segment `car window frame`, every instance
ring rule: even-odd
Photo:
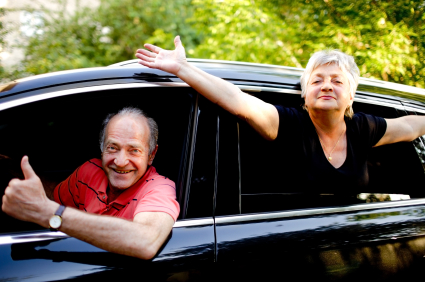
[[[238,158],[239,180],[239,214],[220,215],[216,216],[214,213],[215,224],[222,224],[235,223],[249,221],[267,220],[271,219],[304,216],[311,216],[325,214],[342,213],[352,211],[357,211],[389,208],[398,207],[421,205],[425,204],[425,198],[376,203],[366,203],[333,207],[324,207],[284,211],[275,211],[247,214],[241,213],[242,200],[241,187],[241,172],[239,122],[238,123]],[[376,96],[376,94],[363,91],[357,91],[353,101],[373,105],[388,107],[398,110],[408,112],[409,108],[398,99],[372,98],[369,96]],[[292,94],[297,95],[301,95],[301,90],[291,89],[290,86],[279,88],[255,86],[240,84],[235,85],[243,91],[245,91],[249,94],[265,92]],[[421,110],[416,107],[409,110],[413,111],[420,112],[425,114],[425,108]],[[218,187],[215,187],[214,198],[216,200]],[[218,152],[217,154],[217,162],[218,160]]]
[[[102,81],[95,81],[96,85],[77,88],[73,88],[73,84],[67,85],[70,89],[62,89],[58,90],[53,87],[45,89],[30,90],[6,97],[0,97],[0,111],[36,102],[59,97],[110,90],[132,89],[143,88],[156,88],[154,87],[169,88],[184,87],[191,91],[193,90],[186,83],[176,82],[160,82],[150,83],[141,82],[112,84],[108,81],[103,81],[106,84],[101,84]],[[185,160],[183,160],[184,166],[179,174],[183,174],[183,184],[180,190],[180,195],[177,195],[179,203],[183,206],[184,211],[189,198],[189,185],[193,163],[194,146],[195,146],[197,127],[197,118],[199,94],[194,91],[195,95],[191,117],[188,125],[189,127],[185,151],[184,156]],[[12,232],[0,234],[0,245],[26,242],[33,242],[66,238],[71,237],[66,234],[61,232],[54,232],[47,230]],[[178,228],[200,226],[210,225],[214,224],[211,211],[211,217],[199,219],[185,219],[185,213],[181,214],[172,228]]]

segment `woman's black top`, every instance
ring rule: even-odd
[[[301,111],[294,108],[287,108],[280,106],[276,106],[279,114],[279,128],[278,135],[274,142],[279,151],[278,154],[280,156],[278,162],[284,162],[281,167],[285,169],[281,175],[288,175],[291,183],[286,183],[288,186],[297,185],[298,191],[313,192],[327,193],[354,193],[361,192],[367,186],[369,179],[367,164],[368,155],[371,149],[382,137],[385,134],[387,125],[385,119],[378,117],[361,113],[355,114],[352,119],[345,118],[346,125],[347,129],[346,133],[347,139],[347,154],[345,162],[338,168],[332,167],[324,153],[314,126],[307,112],[303,110]],[[283,181],[285,184],[285,177]]]

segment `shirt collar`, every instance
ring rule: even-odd
[[[145,182],[149,180],[150,177],[154,174],[155,174],[156,170],[153,166],[150,166],[142,177],[134,184],[121,193],[111,204],[115,204],[114,203],[118,204],[122,207],[126,205],[131,201],[132,201],[135,196],[139,190],[139,189]],[[103,192],[106,193],[106,190]]]

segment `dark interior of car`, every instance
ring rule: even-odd
[[[348,204],[365,203],[365,199],[358,198],[360,193],[402,194],[414,198],[425,197],[425,192],[417,185],[425,180],[424,170],[417,153],[417,149],[412,142],[388,145],[372,149],[368,164],[370,181],[366,191],[358,191],[349,195],[340,195],[325,193],[305,193],[299,190],[298,179],[293,179],[292,184],[282,187],[282,179],[291,179],[292,175],[285,174],[285,166],[291,166],[290,162],[275,163],[276,148],[257,134],[249,125],[201,97],[199,101],[197,133],[190,186],[190,199],[182,207],[186,218],[210,216],[216,200],[215,216],[288,210],[305,208],[339,206]],[[44,100],[16,107],[0,112],[0,191],[1,195],[12,178],[23,178],[20,168],[20,161],[24,155],[28,155],[30,163],[42,180],[57,185],[87,160],[100,157],[99,136],[102,122],[108,113],[115,112],[125,106],[137,106],[157,121],[159,129],[159,149],[153,164],[161,175],[165,175],[176,182],[178,198],[182,203],[186,196],[182,194],[186,169],[182,164],[187,163],[189,138],[191,131],[195,93],[187,88],[148,88],[116,90],[71,95]],[[353,103],[354,112],[362,112],[388,118],[398,117],[406,113],[393,108],[360,103]],[[281,104],[288,107],[300,107],[302,101],[299,95],[276,93],[261,93],[261,99],[273,104]],[[16,220],[0,212],[0,233],[39,229],[36,225]],[[213,190],[217,184],[217,197],[213,199]]]
[[[3,196],[7,183],[13,178],[23,178],[20,167],[20,161],[24,155],[28,155],[29,161],[35,172],[45,180],[54,183],[58,183],[68,177],[74,170],[85,162],[93,158],[100,158],[99,134],[102,122],[108,113],[113,113],[126,106],[131,106],[140,108],[149,116],[155,119],[159,127],[158,152],[153,163],[159,174],[169,177],[178,184],[180,174],[182,158],[186,149],[187,139],[193,104],[193,96],[188,88],[154,88],[112,90],[108,91],[78,94],[44,100],[16,107],[0,112],[0,192]],[[41,227],[14,220],[1,211],[0,216],[0,233],[36,229]]]
[[[368,201],[378,201],[378,199],[370,197],[366,200],[359,197],[361,193],[370,195],[383,194],[402,194],[414,198],[424,197],[425,193],[419,184],[424,182],[425,178],[424,170],[415,148],[411,142],[399,143],[373,148],[369,157],[368,165],[369,175],[369,184],[366,191],[361,190],[340,195],[326,192],[308,193],[300,191],[303,179],[291,179],[292,175],[288,175],[285,171],[290,171],[291,160],[283,160],[276,164],[276,152],[281,149],[260,137],[248,124],[239,121],[241,172],[241,188],[240,213],[264,212],[319,207],[328,207],[364,203]],[[355,102],[353,106],[355,112],[362,112],[386,118],[393,118],[406,114],[393,108]],[[301,107],[302,101],[298,95],[269,93],[261,93],[261,99],[273,104],[281,104],[287,107]],[[342,182],[341,191],[345,190]],[[317,187],[319,191],[323,188]]]

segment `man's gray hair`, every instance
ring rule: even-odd
[[[309,60],[305,70],[301,78],[301,86],[302,92],[301,97],[304,98],[305,96],[308,82],[313,71],[318,67],[323,65],[336,64],[342,71],[346,73],[350,86],[350,94],[353,99],[357,88],[360,74],[359,69],[352,56],[348,55],[344,53],[339,50],[325,50],[314,53]]]
[[[145,115],[143,111],[137,108],[133,107],[125,107],[116,113],[112,113],[107,115],[102,124],[102,129],[100,133],[100,146],[102,153],[104,149],[104,143],[105,139],[106,129],[111,119],[116,116],[119,117],[126,116],[130,116],[138,118],[146,119],[150,131],[149,138],[149,155],[151,155],[157,144],[158,138],[158,128],[157,124],[155,120]]]

